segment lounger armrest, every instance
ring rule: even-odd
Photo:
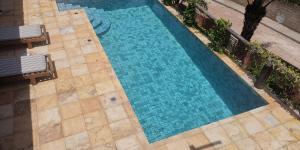
[[[47,64],[48,64],[47,67],[47,71],[49,71],[52,75],[54,78],[56,76],[55,72],[55,68],[53,62],[51,58],[51,56],[52,55],[49,54],[45,55]]]
[[[42,35],[43,34],[47,33],[46,32],[46,28],[45,25],[40,25]]]

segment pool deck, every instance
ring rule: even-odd
[[[54,80],[43,81],[34,86],[24,83],[18,83],[0,86],[0,150],[20,149],[47,150],[86,150],[108,150],[113,149],[124,150],[153,149],[157,150],[216,149],[298,149],[300,145],[300,122],[294,118],[261,89],[256,91],[270,103],[266,106],[191,130],[157,142],[149,144],[125,94],[99,41],[83,10],[78,10],[58,12],[55,1],[47,0],[0,0],[0,9],[5,10],[5,15],[0,15],[0,26],[40,24],[45,24],[50,36],[51,44],[46,46],[40,46],[32,49],[12,48],[0,51],[0,58],[14,57],[30,53],[51,54],[55,62],[58,78]],[[254,85],[246,74],[226,56],[217,55],[252,86]],[[206,43],[205,39],[201,34],[195,33]]]

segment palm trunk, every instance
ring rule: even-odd
[[[242,38],[243,36],[246,40],[250,41],[257,27],[262,19],[266,14],[266,7],[267,5],[264,6],[263,4],[264,0],[254,0],[251,4],[249,4],[246,6],[246,10],[244,16],[244,25],[241,34]],[[240,41],[238,44],[238,46],[235,52],[235,54],[239,59],[243,60],[246,55],[248,50],[246,49],[247,47]]]
[[[243,29],[241,33],[241,36],[245,38],[246,40],[250,41],[251,37],[253,36],[254,32],[262,19],[266,14],[266,8],[263,4],[263,1],[265,0],[254,0],[254,2],[246,6],[246,11],[244,15],[244,24]]]

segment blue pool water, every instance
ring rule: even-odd
[[[153,0],[144,1],[140,0],[101,0],[88,3],[87,7],[104,8],[106,16],[111,21],[111,26],[108,32],[101,36],[100,40],[124,89],[149,141],[154,142],[185,131],[234,115],[241,113],[266,104],[265,101],[258,96],[236,75],[179,22],[170,14],[157,2]]]

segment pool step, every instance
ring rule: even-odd
[[[110,28],[111,24],[109,20],[108,19],[104,19],[102,22],[102,24],[96,28],[95,27],[96,34],[100,36],[106,33]]]
[[[110,22],[105,15],[105,11],[103,9],[89,8],[85,8],[86,11],[89,17],[90,21],[91,21],[97,35],[100,36],[106,33],[110,28],[111,23]],[[99,22],[101,21],[101,23],[97,23]]]
[[[79,5],[68,4],[62,3],[57,3],[58,8],[61,12],[63,10],[68,10],[79,9],[82,7]]]
[[[90,21],[97,35],[100,36],[104,34],[110,29],[111,23],[107,17],[106,18],[105,12],[103,9],[99,9],[92,7],[81,7],[81,6],[74,3],[72,5],[70,0],[69,3],[66,3],[62,0],[57,0],[57,5],[59,10],[61,11],[66,10],[79,9],[83,9],[85,10]]]

